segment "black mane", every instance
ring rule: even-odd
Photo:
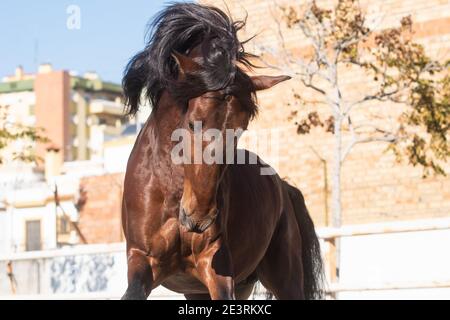
[[[150,27],[150,38],[145,49],[132,58],[125,70],[123,81],[123,86],[126,106],[128,107],[128,114],[134,114],[138,111],[141,94],[144,89],[148,98],[155,109],[163,90],[167,89],[179,103],[183,103],[208,91],[220,90],[232,85],[234,81],[239,81],[241,86],[249,90],[249,96],[254,96],[254,89],[250,78],[234,63],[239,62],[248,67],[253,66],[248,59],[254,55],[244,52],[243,43],[237,39],[237,32],[245,25],[244,21],[232,21],[224,12],[217,8],[191,3],[177,3],[169,6],[155,17]],[[198,45],[201,45],[202,58],[201,71],[190,75],[183,82],[177,81],[178,69],[172,55],[174,51],[185,54]],[[256,112],[255,106],[252,114]]]

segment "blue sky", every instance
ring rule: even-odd
[[[25,72],[35,72],[38,64],[49,62],[57,69],[73,70],[82,74],[87,71],[96,71],[104,80],[116,82],[120,82],[123,70],[127,62],[132,55],[144,47],[146,26],[155,13],[170,2],[161,0],[132,0],[126,1],[108,0],[42,0],[38,1],[20,0],[0,0],[0,78],[13,73],[16,66],[21,65],[25,68]],[[65,26],[70,15],[66,12],[69,5],[77,5],[80,9],[81,25],[79,30],[70,30]]]

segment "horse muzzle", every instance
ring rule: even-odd
[[[216,209],[213,210],[214,214],[209,214],[204,217],[200,219],[195,219],[191,216],[188,215],[182,206],[180,206],[179,218],[180,224],[186,228],[188,232],[203,233],[207,229],[214,223],[216,219],[218,214],[218,210]]]

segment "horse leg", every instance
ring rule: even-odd
[[[247,300],[250,296],[253,291],[255,283],[249,283],[251,284],[238,285],[235,290],[236,299],[239,300]]]
[[[305,299],[303,274],[303,269],[301,253],[301,236],[294,215],[284,213],[280,219],[279,223],[264,257],[257,268],[257,274],[259,279],[264,286],[266,288],[274,294],[277,299],[296,300],[301,300]]]
[[[208,288],[209,294],[212,300],[231,300],[235,299],[233,272],[231,261],[231,257],[228,248],[224,245],[220,239],[218,239],[207,249],[200,254],[197,258],[197,264],[196,268],[192,270],[192,274],[196,277]]]
[[[122,300],[146,300],[150,294],[152,288],[154,276],[149,260],[144,251],[137,249],[130,249],[128,255],[128,287],[123,297],[122,296]]]
[[[186,300],[211,300],[211,298],[209,294],[207,293],[205,294],[184,294]]]
[[[254,283],[250,284],[247,284],[243,286],[238,286],[235,290],[236,300],[247,300],[250,296],[253,291],[254,287]],[[186,300],[211,300],[211,296],[207,293],[205,294],[184,294]]]

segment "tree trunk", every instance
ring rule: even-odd
[[[334,139],[335,137],[334,146],[333,162],[332,185],[332,223],[333,227],[337,228],[341,227],[342,216],[341,197],[341,168],[342,146],[342,119],[340,115],[336,114],[334,122]],[[335,258],[336,276],[339,280],[340,258],[341,247],[340,244],[340,238],[335,238]]]

